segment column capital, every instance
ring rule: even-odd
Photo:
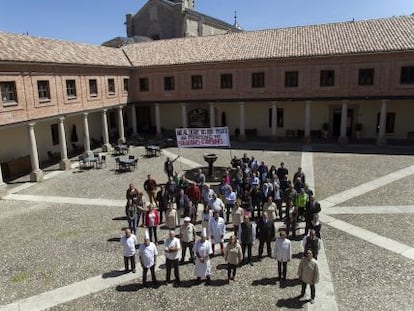
[[[88,112],[84,112],[81,114],[85,117],[89,116],[88,115]]]
[[[382,99],[381,102],[383,103],[387,103],[391,100],[387,99]]]
[[[245,102],[244,101],[240,101],[239,104],[240,105],[245,105]]]
[[[271,101],[272,106],[279,104],[278,103],[278,101]]]
[[[58,118],[59,122],[64,123],[62,122],[66,119],[64,118],[66,117],[62,116]]]
[[[118,108],[118,110],[122,110],[123,108],[122,104],[121,106],[116,107]]]
[[[27,124],[29,128],[35,128],[33,127],[37,124],[34,122],[30,122]]]
[[[305,104],[311,104],[312,102],[312,100],[305,100]]]
[[[346,104],[349,103],[349,99],[342,99],[341,102],[342,104]]]
[[[102,112],[105,113],[109,110],[105,108],[106,109],[102,109]]]

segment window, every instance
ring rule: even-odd
[[[90,79],[89,82],[89,93],[91,97],[96,97],[98,96],[98,92],[97,81],[96,79]]]
[[[125,78],[123,80],[123,89],[124,93],[128,93],[129,87],[129,79]]]
[[[68,98],[76,98],[76,81],[74,80],[66,80],[66,91]]]
[[[283,108],[277,108],[277,121],[276,119],[277,128],[283,128],[284,126],[284,112]],[[272,108],[269,108],[269,112],[268,117],[269,115],[268,123],[270,129],[272,126]]]
[[[332,70],[323,70],[321,71],[320,72],[320,85],[321,87],[325,87],[334,86],[335,84],[335,72]]]
[[[53,145],[58,145],[59,143],[59,137],[58,128],[58,124],[52,124],[51,127],[51,131],[52,141]]]
[[[220,78],[220,84],[222,89],[231,89],[233,87],[232,82],[232,74],[221,74]]]
[[[401,72],[400,83],[403,84],[414,84],[414,66],[406,66],[401,68]]]
[[[285,73],[285,87],[298,87],[298,71],[288,71],[286,72]]]
[[[395,122],[395,118],[396,116],[395,112],[387,112],[386,117],[386,126],[385,133],[388,134],[394,133]],[[380,113],[377,113],[377,123],[376,130],[377,134],[379,132],[380,120]]]
[[[265,87],[265,76],[264,72],[255,72],[257,73],[252,73],[252,88],[261,88]]]
[[[139,88],[141,92],[148,92],[149,90],[149,82],[148,78],[140,78],[139,81]]]
[[[38,92],[39,100],[41,101],[45,101],[50,100],[50,96],[49,81],[45,80],[39,80],[38,82],[37,80]]]
[[[368,69],[359,69],[359,85],[373,85],[374,83],[374,69],[370,68]]]
[[[164,90],[171,91],[169,90],[174,90],[175,88],[174,81],[174,77],[164,77]]]
[[[108,79],[108,91],[109,95],[114,95],[116,91],[115,86],[115,80],[113,78],[109,78],[111,79]]]
[[[202,89],[203,87],[203,79],[202,75],[192,75],[191,78],[191,85],[192,89]]]
[[[11,82],[2,82],[0,83],[1,89],[1,99],[4,104],[11,103],[17,103],[17,98],[16,83],[13,81],[9,81]]]

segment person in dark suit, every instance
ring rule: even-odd
[[[169,194],[168,193],[165,189],[165,186],[161,186],[161,188],[157,193],[156,197],[157,205],[159,212],[160,225],[163,221],[163,214],[166,213],[168,205],[169,198]]]
[[[314,214],[316,214],[320,212],[321,211],[321,207],[319,203],[315,200],[315,196],[311,195],[307,203],[305,213],[305,219],[306,223],[305,232],[305,236],[307,235],[310,229],[315,229],[312,223],[313,217],[314,219]]]
[[[270,258],[272,254],[271,247],[271,242],[274,240],[275,236],[275,229],[273,220],[270,220],[267,213],[265,212],[264,212],[261,219],[258,221],[257,226],[257,237],[259,240],[259,248],[258,255],[259,261],[262,257],[264,245],[266,243],[267,250],[267,254]]]

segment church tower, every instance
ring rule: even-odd
[[[195,6],[194,0],[169,0],[172,2],[177,3],[181,3],[182,5],[182,10],[187,9],[189,9],[194,10]]]

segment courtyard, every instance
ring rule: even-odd
[[[309,146],[246,142],[237,144],[231,149],[188,149],[164,148],[160,157],[145,158],[145,147],[133,147],[129,153],[139,158],[136,170],[120,174],[115,169],[115,159],[109,155],[102,169],[79,170],[74,159],[72,171],[59,171],[52,167],[44,171],[46,179],[40,183],[29,183],[27,176],[9,185],[9,194],[0,203],[0,247],[1,251],[0,298],[0,310],[185,310],[285,310],[292,309],[315,310],[413,310],[414,298],[410,293],[414,288],[414,205],[412,197],[414,186],[414,150],[407,147],[392,147],[320,145]],[[178,288],[163,284],[158,288],[145,288],[141,286],[141,269],[136,273],[122,274],[123,265],[122,250],[118,239],[127,223],[124,219],[125,191],[131,182],[141,190],[148,173],[159,183],[166,183],[163,167],[166,157],[182,156],[174,164],[175,170],[180,174],[189,169],[206,165],[202,156],[206,152],[218,154],[217,166],[228,166],[232,156],[240,157],[245,153],[277,168],[283,160],[289,169],[289,178],[301,166],[322,208],[322,232],[323,248],[318,258],[321,280],[316,286],[316,304],[309,304],[309,293],[302,299],[297,299],[301,289],[296,274],[302,251],[300,241],[293,241],[294,258],[288,265],[288,284],[282,289],[276,281],[277,267],[275,259],[267,258],[250,266],[246,265],[238,270],[236,281],[227,285],[223,257],[217,256],[212,259],[212,284],[208,286],[194,284],[194,267],[191,263],[180,266],[182,284]],[[162,245],[158,245],[159,255],[156,272],[159,281],[166,280]],[[162,227],[159,231],[159,239],[167,238],[168,231]],[[136,237],[142,242],[144,229],[140,227]],[[257,256],[257,242],[252,255]]]

